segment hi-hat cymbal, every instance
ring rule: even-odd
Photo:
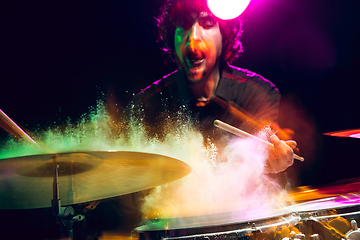
[[[74,204],[109,198],[139,191],[155,187],[181,178],[187,175],[191,172],[191,168],[185,163],[179,160],[161,155],[137,152],[115,151],[96,151],[92,152],[79,152],[38,155],[4,159],[0,159],[0,209],[23,209],[51,207],[51,201],[53,197],[53,157],[55,156],[56,164],[59,165],[59,175],[58,179],[59,183],[61,205],[67,205]]]

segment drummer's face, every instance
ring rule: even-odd
[[[178,22],[175,32],[174,40],[176,56],[176,61],[179,67],[182,68],[185,73],[188,80],[192,83],[198,83],[210,76],[218,66],[218,59],[221,53],[222,47],[222,35],[221,35],[218,21],[210,14],[206,12],[201,12],[199,13],[193,13],[187,14],[184,19]]]

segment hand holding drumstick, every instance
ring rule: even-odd
[[[270,136],[271,143],[248,133],[241,130],[225,123],[219,120],[215,120],[214,125],[219,128],[238,136],[243,137],[249,137],[257,140],[263,143],[269,147],[275,154],[271,154],[268,160],[269,166],[268,173],[275,173],[283,171],[287,168],[293,164],[294,159],[301,160],[299,161],[304,161],[304,158],[294,154],[293,150],[297,145],[295,141],[291,140],[285,141],[281,140],[275,135]]]

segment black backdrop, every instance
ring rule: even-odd
[[[114,92],[120,105],[125,105],[132,95],[155,80],[175,69],[174,65],[164,65],[162,55],[156,43],[156,29],[153,17],[157,15],[162,0],[113,1],[79,1],[65,2],[20,0],[16,1],[2,1],[0,9],[0,108],[13,119],[30,130],[52,124],[59,124],[69,118],[76,119],[88,111],[104,93]],[[293,128],[296,133],[295,138],[308,161],[301,163],[297,162],[288,172],[299,177],[294,185],[305,185],[328,184],[340,179],[353,178],[359,175],[353,166],[357,166],[358,159],[356,150],[360,145],[360,139],[337,138],[324,136],[320,133],[347,129],[360,128],[359,115],[360,62],[359,49],[360,38],[358,32],[360,21],[358,11],[360,3],[356,0],[253,0],[243,15],[247,25],[243,38],[244,54],[234,64],[261,74],[276,84],[285,98],[280,117],[280,126]],[[1,138],[5,138],[8,134],[1,130]]]

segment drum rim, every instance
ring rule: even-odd
[[[300,217],[291,212],[286,211],[288,213],[274,216],[248,220],[249,221],[238,221],[226,222],[219,224],[211,224],[180,226],[170,228],[153,228],[149,225],[143,225],[136,228],[135,231],[142,235],[151,234],[153,235],[158,234],[163,235],[160,237],[169,237],[181,238],[183,235],[188,237],[196,235],[217,234],[246,234],[251,232],[260,230],[264,231],[273,227],[281,226],[285,225],[289,226],[292,225],[296,225],[300,221]],[[166,219],[158,219],[163,221],[166,222]]]

